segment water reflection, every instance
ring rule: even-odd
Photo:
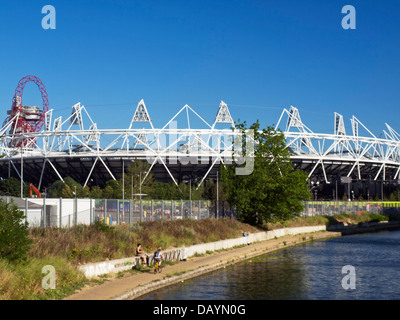
[[[400,299],[400,281],[398,277],[400,257],[400,231],[348,236],[309,243],[288,248],[243,262],[234,265],[185,282],[180,284],[171,286],[145,296],[141,299],[161,299],[200,300],[204,299],[225,300],[310,299]],[[356,269],[356,290],[344,290],[340,284],[344,275],[341,268],[346,265],[353,265]]]

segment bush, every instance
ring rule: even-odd
[[[28,237],[29,232],[27,222],[24,221],[24,215],[22,211],[18,210],[17,206],[12,202],[7,204],[4,200],[0,199],[0,257],[9,260],[7,261],[24,260],[30,247],[31,241]]]
[[[94,224],[95,229],[98,231],[103,232],[107,232],[112,233],[114,230],[114,228],[108,225],[101,221],[96,221]]]

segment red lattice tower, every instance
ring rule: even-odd
[[[21,134],[35,132],[39,132],[42,128],[44,123],[45,115],[49,108],[48,96],[45,87],[40,79],[35,76],[29,75],[22,78],[19,82],[14,95],[11,110],[7,111],[8,116],[3,123],[3,127],[13,119],[13,123],[11,125],[9,133],[12,134]],[[43,105],[41,110],[35,106],[22,106],[22,96],[25,85],[29,82],[34,82],[38,87],[42,97]],[[11,143],[15,147],[25,146],[29,140],[28,138],[20,138]]]

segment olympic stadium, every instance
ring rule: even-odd
[[[127,128],[101,129],[91,117],[82,103],[78,102],[72,106],[71,113],[63,117],[52,118],[53,110],[49,108],[49,99],[44,85],[38,77],[26,76],[19,81],[0,133],[0,151],[3,156],[0,160],[0,178],[13,177],[34,184],[41,192],[56,181],[70,177],[84,186],[104,185],[106,181],[121,178],[133,161],[147,161],[151,169],[144,174],[144,180],[151,171],[157,180],[177,183],[191,178],[198,186],[208,179],[215,179],[220,166],[224,164],[230,165],[235,162],[232,158],[235,142],[240,133],[236,128],[227,104],[221,100],[213,123],[208,123],[191,106],[185,105],[161,128],[155,128],[148,108],[142,99],[132,111],[130,124]],[[300,112],[295,106],[283,109],[275,127],[283,130],[294,168],[307,171],[309,184],[315,198],[326,200],[340,198],[345,194],[353,198],[383,197],[397,188],[400,168],[400,135],[388,125],[379,138],[354,116],[350,119],[352,132],[346,132],[343,116],[337,113],[333,114],[332,133],[315,133],[301,121]],[[42,96],[43,106],[23,106],[22,101],[24,86],[30,82],[36,84]],[[185,127],[178,127],[177,120],[183,118]]]

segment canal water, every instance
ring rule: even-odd
[[[233,265],[184,282],[164,288],[140,298],[146,300],[272,300],[276,299],[287,300],[303,299],[334,300],[339,299],[343,300],[362,299],[373,300],[400,299],[400,231],[374,233],[346,236],[324,240],[319,240],[287,248],[238,263]],[[342,269],[346,266],[351,266],[350,269]]]

